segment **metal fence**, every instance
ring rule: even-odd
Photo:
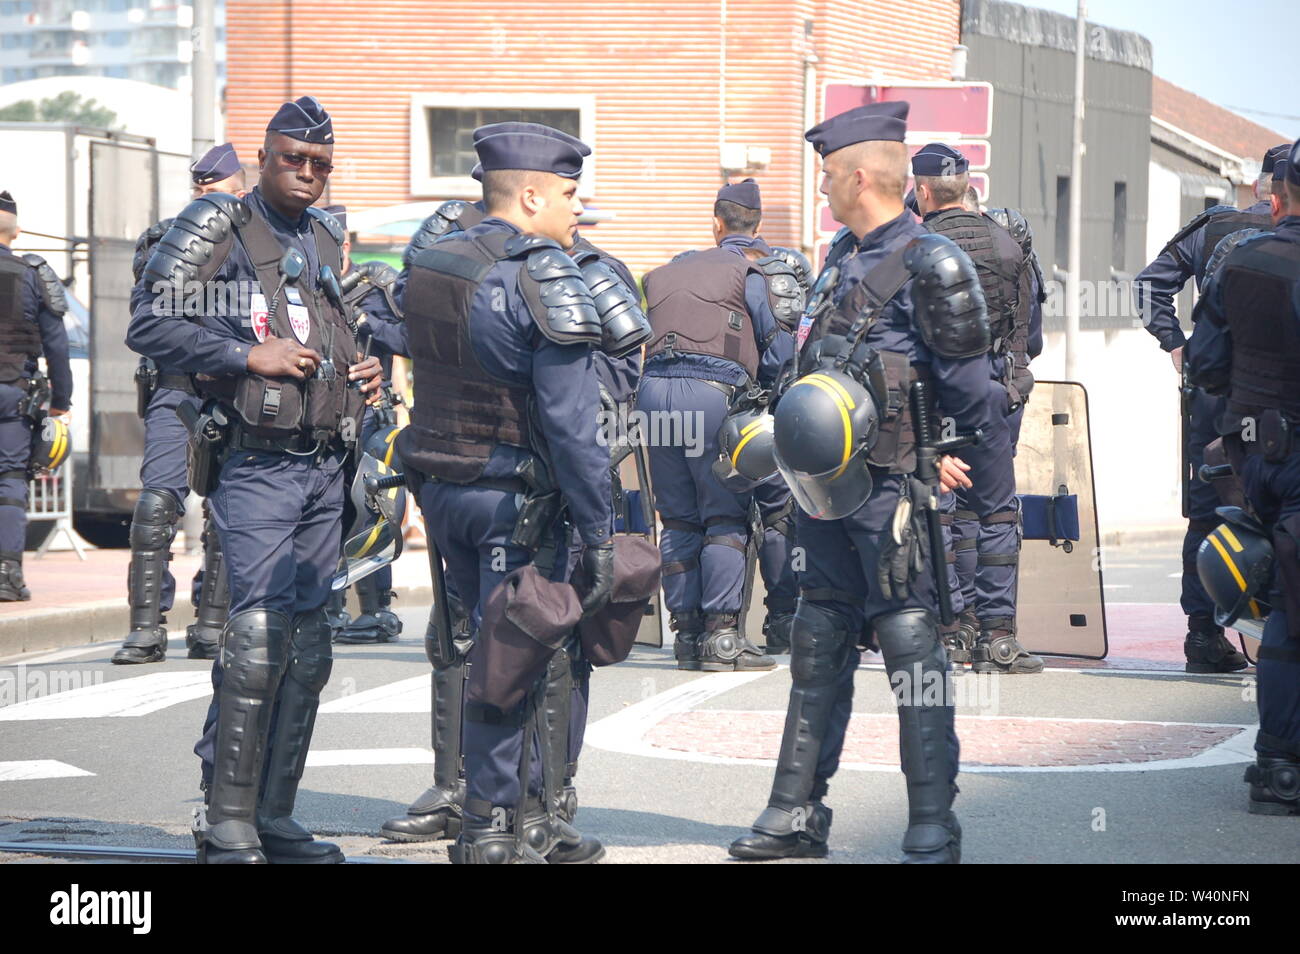
[[[87,559],[82,542],[74,531],[72,521],[72,480],[73,468],[66,464],[54,474],[36,478],[28,482],[27,518],[29,522],[44,521],[54,521],[54,527],[37,548],[36,558],[43,556],[58,535],[63,534],[81,560]]]

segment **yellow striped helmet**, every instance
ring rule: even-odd
[[[725,487],[739,493],[747,492],[756,484],[775,474],[778,469],[774,459],[773,418],[763,407],[752,407],[726,416],[718,434],[719,458],[713,465],[713,473]]]
[[[28,466],[29,479],[54,474],[71,452],[71,432],[65,420],[60,417],[47,416],[33,429],[31,451]]]
[[[840,519],[858,510],[870,495],[873,483],[866,461],[879,432],[879,415],[875,401],[863,385],[840,371],[826,369],[805,375],[788,388],[781,397],[774,415],[774,456],[779,469],[801,509],[816,519]]]
[[[1198,549],[1196,560],[1198,574],[1203,585],[1216,604],[1215,621],[1221,626],[1230,626],[1240,618],[1259,620],[1267,616],[1271,609],[1266,601],[1273,570],[1274,556],[1271,541],[1261,526],[1240,508],[1223,506],[1216,511],[1225,521],[1209,533]]]

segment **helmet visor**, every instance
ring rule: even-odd
[[[852,456],[844,467],[826,474],[814,475],[803,473],[785,465],[778,450],[775,455],[778,469],[802,511],[814,519],[827,520],[843,519],[856,511],[868,500],[873,488],[873,480],[866,464],[867,448],[862,448]]]

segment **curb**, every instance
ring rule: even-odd
[[[99,642],[119,642],[129,631],[129,610],[124,597],[85,603],[71,607],[36,610],[21,616],[0,618],[0,658]],[[184,647],[185,628],[194,621],[194,608],[185,599],[168,614],[169,651]],[[421,586],[394,586],[396,611],[432,602],[432,587],[426,584]],[[359,610],[354,593],[349,593],[348,610],[356,615]]]

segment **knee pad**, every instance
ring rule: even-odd
[[[224,674],[223,687],[228,686],[238,694],[269,699],[274,694],[284,670],[290,637],[290,621],[282,612],[254,608],[237,614],[226,623],[221,635],[220,652]]]
[[[903,668],[920,663],[927,669],[926,663],[938,664],[938,668],[944,668],[945,660],[935,619],[928,609],[913,608],[883,615],[877,618],[873,623],[876,639],[888,670]]]
[[[325,610],[322,608],[295,616],[291,640],[291,651],[286,674],[313,694],[319,694],[328,681],[332,668],[332,647],[331,632]]]
[[[175,525],[177,521],[177,500],[170,492],[146,488],[141,491],[135,506],[130,531],[130,546],[136,550],[156,550],[168,547],[175,534]]]
[[[790,632],[791,654],[791,675],[796,684],[811,686],[829,685],[843,666],[854,644],[852,622],[840,613],[801,599],[797,605]]]

